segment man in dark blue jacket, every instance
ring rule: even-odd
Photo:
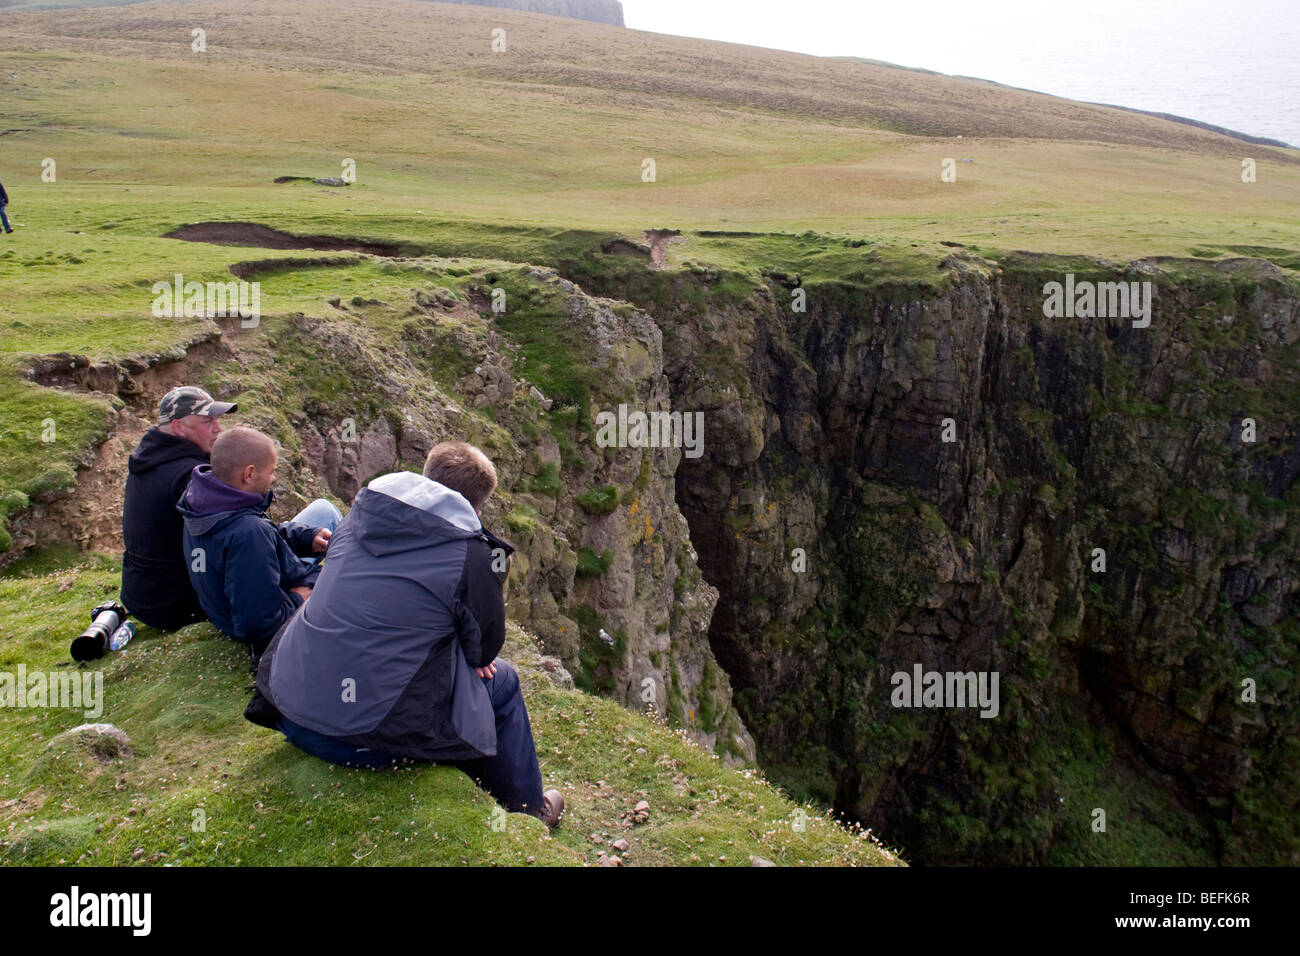
[[[160,402],[158,425],[149,429],[129,457],[122,524],[124,544],[121,600],[131,614],[146,625],[169,631],[203,619],[203,610],[189,579],[181,518],[175,509],[197,465],[207,465],[214,441],[222,430],[217,418],[237,410],[237,404],[216,401],[204,390],[194,386],[180,386],[169,391]]]
[[[504,582],[513,548],[483,529],[479,510],[497,484],[494,467],[478,448],[459,442],[446,442],[431,450],[422,475],[402,471],[377,478],[359,493],[350,512],[335,532],[312,598],[272,641],[258,669],[258,690],[279,714],[264,721],[305,752],[344,765],[382,767],[400,760],[434,761],[460,767],[510,811],[532,813],[553,827],[564,810],[560,791],[544,789],[517,671],[497,656],[505,640]]]
[[[253,429],[238,427],[223,432],[212,445],[211,465],[196,466],[185,494],[176,507],[184,521],[184,553],[189,557],[188,576],[210,621],[224,634],[249,646],[255,661],[279,628],[309,597],[320,566],[301,559],[325,552],[339,513],[326,501],[313,502],[309,509],[330,515],[317,523],[307,523],[307,509],[292,521],[276,524],[265,514],[273,499],[271,491],[277,457],[273,441]]]

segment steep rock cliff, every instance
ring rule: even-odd
[[[639,303],[660,321],[674,408],[706,411],[706,453],[677,471],[677,492],[707,579],[721,594],[709,633],[766,770],[799,792],[816,794],[888,833],[920,862],[1297,862],[1299,621],[1297,617],[1300,448],[1300,295],[1294,281],[1266,261],[1109,263],[1022,256],[995,263],[957,253],[938,263],[933,281],[816,280],[770,269],[762,282],[703,269],[655,274],[572,261],[567,271],[595,290]],[[1157,299],[1148,329],[1119,318],[1045,318],[1043,286],[1070,271],[1087,280],[1152,281]],[[924,671],[999,673],[1000,712],[894,707],[892,675]],[[1098,842],[1120,829],[1122,851]],[[801,289],[807,311],[791,307]]]

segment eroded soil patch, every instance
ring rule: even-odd
[[[354,257],[343,256],[315,258],[302,257],[250,260],[231,264],[227,270],[238,279],[247,280],[258,274],[291,269],[310,269],[324,267],[341,267],[352,266],[365,261]]]
[[[76,488],[33,498],[30,507],[10,516],[9,527],[14,545],[0,557],[0,569],[18,559],[31,547],[71,543],[82,551],[120,552],[123,546],[121,533],[122,503],[129,455],[149,427],[156,423],[158,404],[165,393],[177,385],[197,383],[204,365],[227,360],[234,354],[217,327],[203,331],[177,349],[149,356],[92,362],[85,356],[62,352],[34,358],[26,378],[46,387],[114,395],[125,401],[127,406],[109,417],[107,438],[78,466]]]
[[[150,356],[92,362],[86,356],[67,353],[58,353],[36,357],[27,373],[28,379],[42,386],[69,390],[97,392],[117,396],[146,415],[152,405],[155,411],[157,403],[167,391],[191,377],[200,367],[213,360],[224,360],[230,357],[230,349],[222,340],[222,332],[218,327],[202,331],[179,348],[185,352],[180,359],[173,351]]]
[[[207,222],[190,224],[164,234],[163,238],[223,245],[248,246],[271,249],[304,249],[328,251],[350,251],[390,258],[403,255],[402,247],[396,244],[374,242],[353,238],[312,235],[306,236],[293,235],[258,223],[242,222]]]

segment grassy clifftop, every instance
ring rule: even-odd
[[[752,771],[726,769],[718,760],[661,723],[600,698],[556,687],[541,668],[530,637],[512,625],[504,655],[520,667],[545,781],[564,790],[569,808],[561,827],[552,832],[526,814],[494,815],[495,803],[454,768],[425,767],[387,772],[339,769],[296,751],[279,735],[247,723],[241,716],[251,682],[244,650],[203,624],[166,636],[144,627],[125,653],[103,660],[103,715],[130,736],[132,756],[104,760],[73,741],[50,742],[60,732],[92,719],[75,709],[6,710],[0,730],[0,862],[11,864],[424,865],[578,865],[596,862],[601,852],[622,856],[627,865],[750,865],[752,855],[780,864],[896,865],[896,855],[787,799]],[[60,569],[70,555],[48,553],[10,569],[0,583],[0,605],[6,609],[0,671],[74,671],[66,647],[84,625],[85,610],[116,591],[120,569],[110,558],[87,559]],[[628,826],[622,817],[642,799],[651,804],[647,822]],[[625,854],[611,847],[620,838],[629,841]]]

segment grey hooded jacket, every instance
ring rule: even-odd
[[[312,596],[270,643],[258,667],[258,688],[281,714],[304,727],[351,744],[417,760],[468,760],[495,753],[495,725],[483,681],[469,669],[490,664],[504,643],[504,604],[500,568],[513,549],[484,530],[472,506],[462,495],[419,474],[400,472],[377,478],[358,494],[352,509],[334,532]]]

